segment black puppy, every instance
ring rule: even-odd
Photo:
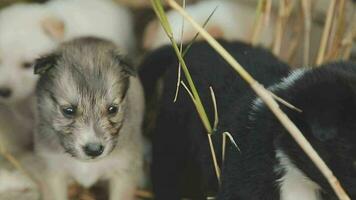
[[[228,131],[232,133],[235,140],[238,141],[241,152],[237,152],[231,145],[227,150],[226,159],[224,163],[222,187],[221,187],[218,199],[229,200],[298,200],[337,199],[327,181],[266,106],[253,94],[242,97],[238,94],[231,93],[236,99],[226,108],[232,112],[228,116],[223,118],[219,131]],[[302,110],[301,114],[283,106],[281,107],[302,132],[340,181],[352,199],[356,199],[356,81],[356,64],[349,62],[339,62],[322,66],[316,69],[308,70],[298,70],[292,73],[279,83],[269,87],[276,94]]]
[[[147,99],[151,98],[158,79],[163,76],[163,89],[159,105],[159,112],[153,136],[153,155],[152,176],[154,192],[157,200],[177,200],[183,197],[189,197],[193,199],[204,199],[211,194],[215,195],[218,187],[217,180],[213,168],[206,132],[202,124],[191,99],[184,90],[180,89],[177,102],[173,103],[176,87],[178,63],[172,47],[166,46],[149,54],[142,64],[140,73]],[[209,85],[214,88],[221,121],[226,121],[231,114],[236,112],[229,108],[230,104],[235,103],[236,97],[242,97],[252,93],[251,89],[221,57],[205,42],[196,42],[189,50],[185,58],[186,62],[208,114],[211,123],[213,120],[213,107],[209,89]],[[289,67],[264,49],[256,48],[246,44],[238,42],[229,43],[224,41],[220,41],[223,46],[255,77],[263,84],[268,86],[277,82],[289,73]],[[220,132],[215,132],[214,138],[217,155],[221,155]],[[232,123],[242,125],[237,120]],[[183,78],[184,83],[188,82]]]

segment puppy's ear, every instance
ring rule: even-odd
[[[157,49],[147,54],[144,59],[141,63],[139,67],[139,76],[141,81],[144,88],[145,94],[147,99],[155,93],[159,80],[172,65],[177,65],[178,61],[174,50],[169,44],[165,46]]]
[[[135,68],[133,63],[128,57],[120,55],[120,54],[113,52],[114,60],[122,67],[122,71],[123,71],[125,75],[132,76],[137,76],[137,72],[136,68]]]
[[[128,58],[123,56],[116,52],[113,52],[113,55],[114,59],[121,69],[123,76],[124,81],[123,79],[121,86],[121,92],[122,90],[121,98],[123,99],[125,98],[130,85],[130,81],[129,77],[133,76],[137,76],[137,72],[135,68]]]
[[[58,60],[59,56],[58,54],[49,54],[51,55],[44,56],[39,58],[35,60],[34,67],[34,74],[37,74],[42,75],[46,73],[49,69],[56,65]]]
[[[55,40],[60,41],[64,39],[65,31],[65,25],[63,21],[55,17],[51,16],[44,18],[41,22],[41,26],[44,32],[51,38]]]
[[[207,31],[212,37],[217,38],[222,38],[224,36],[224,32],[220,26],[216,25],[211,25],[213,26],[208,27]]]
[[[314,124],[315,125],[311,125],[312,132],[314,136],[315,137],[322,142],[326,142],[331,140],[338,136],[337,128],[335,127],[322,127],[318,125]]]

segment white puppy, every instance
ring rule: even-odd
[[[110,0],[54,0],[48,2],[46,6],[61,20],[64,22],[66,28],[65,35],[64,34],[66,40],[70,40],[74,38],[85,36],[94,36],[109,40],[113,42],[122,49],[126,51],[131,51],[134,47],[133,21],[130,11],[125,7],[119,5]]]
[[[33,93],[37,80],[37,76],[33,75],[32,62],[35,58],[44,53],[51,51],[56,45],[57,38],[50,32],[46,31],[52,23],[48,23],[53,17],[48,11],[41,6],[36,4],[30,4],[28,5],[20,4],[3,9],[0,13],[0,118],[3,119],[0,125],[0,132],[2,140],[10,150],[14,150],[13,146],[18,150],[27,145],[32,141],[31,136],[33,125]]]

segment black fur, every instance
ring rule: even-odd
[[[34,74],[37,74],[42,75],[46,73],[46,72],[57,64],[58,58],[61,56],[57,54],[51,54],[39,58],[35,60],[34,67]]]
[[[333,191],[326,180],[266,106],[262,105],[259,109],[252,110],[251,104],[256,96],[254,95],[243,97],[234,93],[236,101],[227,108],[231,111],[228,118],[224,118],[219,131],[230,131],[240,145],[241,153],[237,153],[235,149],[230,145],[228,149],[223,171],[223,182],[218,199],[227,200],[280,200],[278,179],[284,175],[284,171],[276,171],[280,164],[276,157],[276,150],[283,151],[293,163],[300,170],[310,179],[320,186],[322,199],[337,199]],[[303,110],[302,114],[283,106],[283,110],[297,126],[338,178],[352,199],[356,199],[356,169],[355,165],[356,143],[356,64],[349,62],[338,62],[329,64],[307,72],[286,89],[280,89],[275,91],[279,96]],[[247,118],[250,114],[254,118]]]
[[[159,113],[153,136],[153,157],[152,176],[154,192],[157,200],[174,200],[189,197],[193,199],[206,199],[206,196],[215,195],[218,186],[214,171],[209,149],[206,132],[198,116],[191,100],[184,89],[180,89],[177,102],[173,103],[176,86],[178,62],[172,49],[168,46],[157,50],[148,55],[141,67],[140,75],[146,95],[149,99],[153,92],[159,77],[163,76],[163,92],[160,101]],[[190,49],[184,58],[186,62],[212,124],[213,120],[213,109],[209,86],[213,87],[217,98],[220,120],[224,121],[233,111],[228,108],[230,104],[235,102],[236,97],[248,96],[252,94],[251,89],[223,59],[205,42],[197,42]],[[260,48],[254,48],[249,45],[238,42],[231,43],[220,41],[223,46],[255,77],[263,84],[267,86],[279,81],[281,77],[286,76],[289,72],[288,66],[277,59],[270,53]],[[216,147],[220,147],[221,132],[216,132],[213,137]],[[217,156],[221,154],[221,148],[217,148]],[[187,83],[184,77],[183,82]]]

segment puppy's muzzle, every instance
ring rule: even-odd
[[[99,156],[103,153],[104,149],[104,146],[98,143],[89,143],[87,144],[83,147],[83,149],[84,151],[87,156],[94,158]]]

